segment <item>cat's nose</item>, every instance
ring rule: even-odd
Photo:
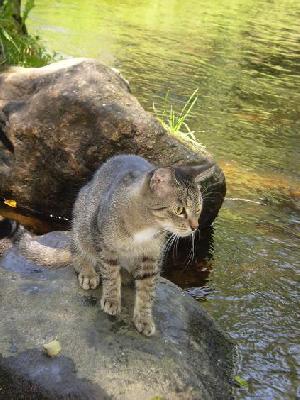
[[[193,232],[194,231],[198,228],[198,225],[199,227],[198,220],[196,219],[190,219],[189,222],[190,226]]]

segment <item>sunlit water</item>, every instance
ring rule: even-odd
[[[168,90],[171,101],[178,109],[195,89],[199,87],[199,98],[189,122],[190,127],[223,167],[227,177],[229,198],[240,198],[254,201],[226,200],[215,226],[212,270],[204,291],[206,300],[201,303],[218,322],[236,341],[242,354],[242,365],[240,375],[249,380],[249,389],[239,389],[237,399],[295,399],[297,395],[297,375],[300,353],[297,319],[297,265],[300,257],[299,204],[300,52],[300,2],[293,0],[229,0],[208,2],[203,0],[117,1],[96,0],[85,2],[79,0],[57,1],[36,0],[36,6],[32,12],[28,24],[31,31],[39,33],[48,47],[65,55],[94,57],[120,69],[124,76],[130,80],[132,90],[147,110],[151,111],[153,101],[159,109]],[[184,266],[184,273],[188,274],[188,267]]]

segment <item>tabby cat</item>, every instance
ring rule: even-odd
[[[49,265],[69,263],[71,259],[77,273],[80,286],[84,289],[96,289],[102,279],[102,292],[101,307],[106,314],[115,315],[121,312],[121,268],[125,268],[134,277],[136,289],[134,312],[134,324],[140,333],[149,336],[155,334],[155,326],[152,316],[152,305],[155,293],[155,286],[160,270],[160,260],[167,235],[171,233],[181,237],[191,235],[197,228],[202,206],[202,199],[199,186],[199,182],[206,177],[213,167],[207,164],[193,167],[165,167],[157,168],[145,159],[134,155],[119,155],[111,158],[98,169],[92,179],[80,191],[74,204],[70,250],[54,249],[38,244],[25,234],[19,244],[22,251],[30,258]]]

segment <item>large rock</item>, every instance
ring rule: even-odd
[[[108,316],[101,311],[99,305],[100,289],[86,292],[78,287],[75,275],[71,267],[50,271],[29,263],[13,249],[5,254],[0,263],[0,354],[0,398],[5,400],[22,399],[40,400],[47,399],[82,399],[149,400],[157,396],[166,400],[223,400],[232,399],[232,379],[234,367],[234,346],[230,340],[201,308],[199,304],[176,286],[163,278],[159,282],[153,315],[157,325],[157,334],[149,339],[137,333],[132,323],[133,289],[129,287],[122,289],[123,299],[122,314],[117,318]],[[62,344],[62,354],[56,358],[50,359],[42,353],[42,345],[57,337]],[[44,235],[39,239],[43,244],[64,246],[67,240],[66,235],[61,232]]]
[[[158,165],[169,164],[180,164],[188,162],[201,162],[209,156],[205,153],[195,152],[168,134],[150,113],[145,112],[134,96],[130,92],[127,82],[115,71],[90,59],[70,59],[41,68],[22,69],[18,68],[2,74],[0,78],[0,196],[17,200],[20,205],[45,213],[69,217],[77,191],[87,180],[104,160],[117,153],[131,153],[141,155]],[[217,215],[225,194],[225,182],[223,172],[216,165],[215,174],[203,185],[210,194],[205,201],[201,222],[202,226],[209,225]]]

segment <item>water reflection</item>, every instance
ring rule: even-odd
[[[35,210],[29,209],[22,207],[13,208],[5,205],[1,200],[0,196],[0,218],[2,217],[19,222],[23,226],[30,231],[34,232],[35,234],[40,235],[47,233],[54,230],[70,230],[70,221],[64,218],[59,216],[49,215],[45,215],[42,213]]]
[[[300,225],[299,204],[300,56],[300,2],[288,0],[226,0],[222,2],[163,0],[135,2],[128,0],[120,2],[102,0],[83,2],[78,0],[62,1],[37,0],[28,27],[39,31],[49,48],[68,55],[94,57],[120,69],[123,75],[131,81],[132,91],[150,112],[154,101],[159,108],[168,89],[171,102],[181,110],[184,101],[198,87],[199,99],[189,124],[191,129],[198,132],[198,139],[213,153],[224,169],[228,182],[228,197],[248,199],[254,202],[226,201],[215,225],[214,238],[214,258],[208,258],[213,267],[210,273],[195,265],[184,270],[184,260],[175,261],[177,274],[173,279],[185,286],[207,285],[214,289],[202,304],[237,341],[243,354],[242,374],[249,379],[250,392],[240,391],[236,398],[247,399],[277,399],[292,400],[296,398],[297,372],[299,368],[299,349],[296,339],[297,325],[297,272],[300,256],[299,230]],[[187,243],[182,247],[189,248]]]

